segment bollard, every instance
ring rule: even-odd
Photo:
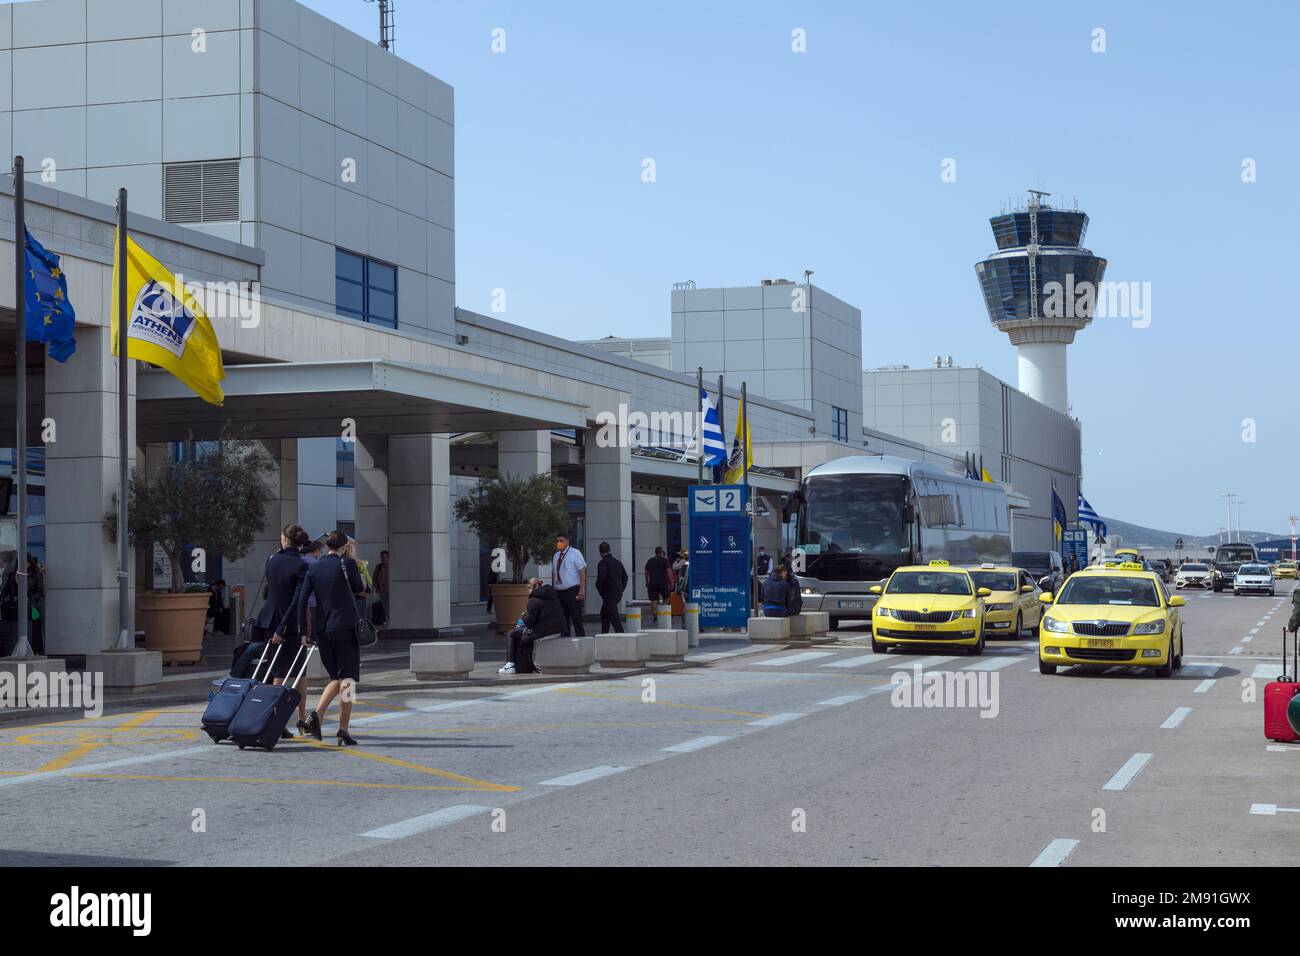
[[[660,605],[655,607],[654,612],[655,628],[662,630],[673,630],[671,605]]]
[[[693,647],[698,647],[700,643],[699,610],[699,604],[695,602],[685,602],[683,611],[684,623],[688,636],[688,646]]]
[[[625,628],[627,633],[637,633],[641,631],[642,627],[642,609],[638,606],[629,606],[625,614]]]

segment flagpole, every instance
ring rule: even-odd
[[[748,421],[747,382],[742,379],[741,390],[741,402],[738,420],[738,430],[741,436],[741,450],[743,470],[743,481],[746,491],[745,497],[748,521],[748,543],[747,554],[749,567],[753,567],[753,527],[754,509],[750,503],[748,472],[748,458],[750,439]],[[754,605],[755,597],[752,586],[749,597],[750,617],[754,616]],[[752,581],[755,575],[751,572],[748,577]]]
[[[704,438],[705,416],[703,397],[704,392],[703,383],[702,366],[698,366],[697,371],[696,405],[699,416],[699,422],[697,432],[699,444],[698,453],[699,451],[697,484],[703,485],[704,463],[705,457]]]
[[[130,554],[127,525],[128,521],[129,462],[128,455],[129,393],[129,376],[127,306],[127,221],[128,200],[126,188],[120,188],[118,195],[117,256],[118,392],[119,462],[119,494],[117,528],[119,551],[118,581],[119,603],[119,632],[115,648],[120,651],[134,649],[134,637],[130,627],[128,594]]]
[[[13,163],[15,217],[15,310],[16,324],[15,347],[17,494],[17,546],[14,571],[18,606],[18,638],[11,656],[17,658],[36,656],[28,640],[29,626],[27,575],[27,485],[26,434],[27,412],[25,291],[26,287],[25,194],[24,156],[15,156]]]
[[[722,374],[719,374],[718,381],[718,396],[717,407],[718,413],[719,433],[723,442],[723,452],[722,477],[724,482],[728,455],[725,439],[725,421],[724,419],[725,407],[724,379]]]

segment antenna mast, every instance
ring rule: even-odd
[[[393,15],[394,11],[392,0],[377,0],[379,13],[380,29],[379,46],[386,50],[392,50],[395,44]],[[366,0],[366,2],[376,2],[376,0]]]

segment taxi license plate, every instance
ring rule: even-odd
[[[842,600],[838,602],[838,608],[843,609],[860,609],[864,606],[862,601],[844,601]]]
[[[919,624],[915,626],[915,631],[933,631],[937,630],[935,625]]]
[[[1086,641],[1086,647],[1091,648],[1108,649],[1113,648],[1114,644],[1113,640],[1090,639]]]

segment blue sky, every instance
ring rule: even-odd
[[[1108,260],[1107,280],[1151,282],[1151,327],[1108,318],[1081,332],[1070,356],[1071,405],[1084,424],[1084,492],[1101,513],[1171,530],[1211,534],[1226,521],[1221,491],[1240,493],[1245,528],[1282,531],[1300,507],[1300,428],[1293,424],[1300,347],[1287,288],[1297,275],[1300,63],[1293,52],[1300,7],[1282,0],[1234,8],[1206,3],[980,3],[742,2],[626,4],[571,2],[456,3],[397,0],[396,52],[456,88],[457,300],[462,307],[487,312],[494,287],[508,290],[507,320],[573,338],[668,335],[670,284],[740,285],[814,269],[816,283],[863,310],[864,365],[926,364],[938,351],[1016,383],[1015,349],[988,324],[972,266],[995,248],[987,222],[1005,200],[1037,187],[1090,213],[1088,247]],[[308,5],[370,38],[377,34],[375,5],[356,0],[309,0]],[[807,53],[791,52],[793,29],[806,30]],[[506,53],[491,52],[491,30],[505,29]],[[655,159],[657,182],[641,182],[642,159]],[[956,182],[941,182],[941,162],[956,159]],[[1242,183],[1242,161],[1256,161],[1257,182]],[[1094,28],[1106,30],[1106,52],[1092,52]],[[1254,420],[1255,442],[1242,441],[1246,418]]]

